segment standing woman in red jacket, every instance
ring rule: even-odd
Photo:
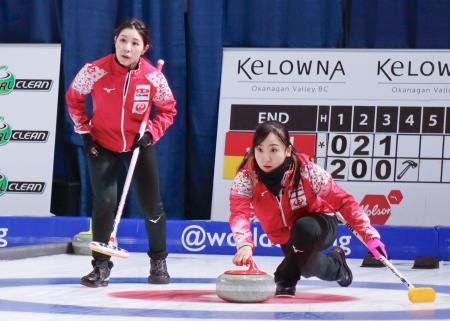
[[[308,278],[314,276],[326,281],[337,281],[339,285],[346,287],[352,283],[352,273],[346,262],[344,251],[339,247],[335,247],[327,254],[322,253],[336,240],[338,220],[333,212],[340,212],[346,220],[364,239],[375,258],[380,259],[380,253],[387,257],[386,251],[379,234],[371,225],[368,217],[352,196],[338,186],[329,173],[310,161],[305,155],[297,153],[291,143],[288,132],[281,122],[271,121],[258,125],[255,132],[252,146],[239,167],[231,189],[230,198],[231,215],[229,220],[237,246],[237,251],[232,262],[239,266],[245,264],[251,259],[254,246],[250,228],[250,220],[253,215],[260,221],[262,228],[273,244],[280,244],[285,256],[275,273],[276,296],[294,296],[297,283],[301,276]]]
[[[74,130],[82,136],[88,165],[93,196],[92,220],[93,240],[107,244],[113,225],[113,220],[117,204],[117,177],[121,165],[129,166],[133,149],[140,147],[141,149],[133,177],[142,209],[144,212],[149,244],[150,269],[149,282],[162,284],[171,282],[166,265],[166,220],[163,206],[160,199],[159,182],[155,145],[173,122],[176,102],[163,74],[146,60],[143,56],[150,47],[149,31],[143,22],[137,19],[130,19],[121,24],[117,29],[114,36],[115,52],[85,65],[78,73],[66,93],[66,99],[69,113],[75,125]],[[81,278],[80,284],[90,287],[107,286],[113,264],[107,255],[93,252],[93,271]],[[148,120],[145,134],[139,139],[138,131],[146,111],[154,105],[154,117]],[[85,101],[88,95],[92,96],[93,106],[92,118],[87,114]]]

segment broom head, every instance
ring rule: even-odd
[[[104,243],[92,241],[89,245],[89,248],[93,251],[107,255],[119,258],[123,258],[125,259],[129,257],[129,253],[128,251],[117,246],[117,244],[112,242],[106,243]]]
[[[419,303],[434,302],[436,298],[436,294],[433,288],[429,287],[420,288],[414,287],[415,288],[410,288],[408,291],[408,296],[409,300],[413,303]]]

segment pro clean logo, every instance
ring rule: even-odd
[[[15,83],[15,79],[14,75],[10,72],[7,71],[8,67],[4,65],[0,67],[0,95],[2,95],[9,94],[14,88]]]
[[[42,91],[49,91],[52,86],[53,80],[49,79],[16,79],[13,73],[8,70],[8,66],[4,65],[0,65],[0,95],[5,95],[10,93],[14,90],[19,90]]]
[[[45,182],[37,182],[15,181],[9,181],[7,177],[2,173],[0,173],[0,196],[6,193],[25,193],[40,194],[44,192],[46,186]]]
[[[3,117],[0,117],[0,146],[3,145],[5,145],[11,139],[11,135],[12,131],[10,125],[5,122],[4,121]]]
[[[7,144],[9,141],[20,142],[46,142],[48,139],[49,133],[48,131],[34,130],[12,130],[10,125],[5,122],[4,118],[0,115],[0,146]]]
[[[0,196],[4,194],[6,192],[8,184],[8,180],[6,176],[4,176],[1,172],[0,175]]]

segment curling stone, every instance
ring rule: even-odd
[[[89,245],[93,238],[92,235],[92,231],[85,231],[77,234],[73,237],[72,244],[73,249],[75,254],[80,255],[92,255],[92,251],[89,247]]]
[[[225,272],[217,278],[216,285],[216,294],[222,299],[229,302],[248,303],[256,303],[265,301],[273,296],[275,291],[275,285],[273,277],[264,272],[259,270],[255,263],[252,261],[249,265],[249,270],[230,270]]]

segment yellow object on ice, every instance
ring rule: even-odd
[[[409,300],[413,303],[417,303],[434,302],[436,298],[436,294],[433,288],[429,287],[423,288],[419,288],[413,287],[415,288],[409,288],[408,293]]]

